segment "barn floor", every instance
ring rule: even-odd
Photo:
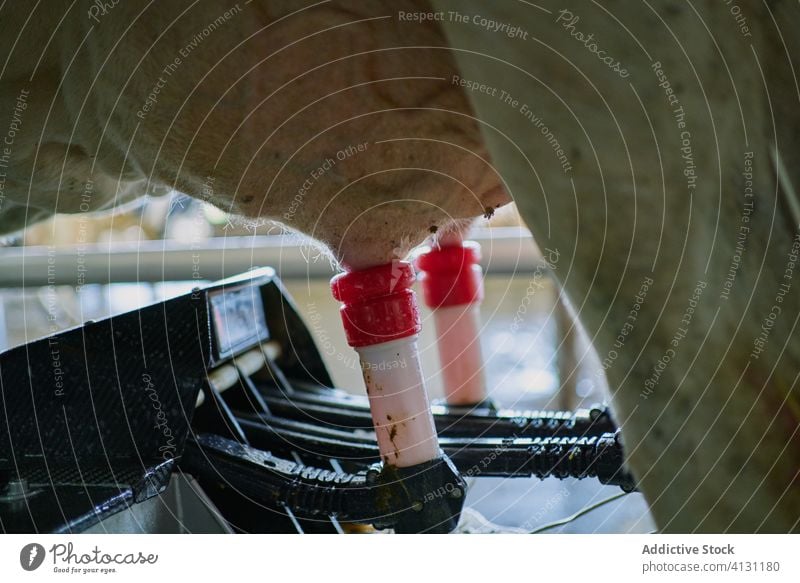
[[[485,371],[492,398],[503,408],[522,409],[559,408],[558,375],[555,349],[559,342],[555,321],[555,291],[552,285],[531,286],[529,278],[518,275],[511,278],[486,278],[486,297],[482,309],[483,330],[481,339],[485,361]],[[189,289],[193,283],[117,284],[109,286],[85,286],[78,297],[71,288],[28,290],[5,290],[0,293],[0,348],[11,347],[85,321],[128,310]],[[584,508],[618,494],[620,489],[598,485],[595,481],[480,478],[473,480],[466,502],[469,509],[462,522],[462,530],[473,532],[498,531],[514,532],[534,530],[574,514]],[[359,367],[353,352],[346,345],[339,320],[338,307],[331,297],[325,280],[289,281],[284,282],[309,326],[337,386],[355,393],[363,391]],[[655,529],[641,494],[634,493],[622,497],[548,532],[615,533],[646,533]],[[423,331],[419,340],[429,391],[433,400],[442,396],[441,380],[437,374],[438,359],[429,312],[423,310]],[[596,359],[587,357],[579,369],[577,387],[577,402],[585,406],[602,401],[605,388],[598,380]]]

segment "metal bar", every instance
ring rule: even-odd
[[[577,382],[579,374],[579,367],[578,354],[580,347],[580,338],[577,327],[578,323],[574,317],[563,291],[558,291],[555,308],[557,333],[558,337],[557,363],[559,376],[559,385],[557,394],[559,407],[565,410],[570,410],[575,408],[577,404]]]
[[[274,267],[281,279],[304,278],[330,278],[335,272],[330,261],[315,250],[310,240],[296,235],[224,237],[213,238],[196,245],[188,245],[170,241],[149,241],[56,247],[38,246],[5,248],[0,253],[0,287],[24,287],[142,282],[216,280],[243,272],[255,267],[268,265]],[[547,269],[546,262],[538,255],[529,233],[521,228],[478,229],[472,238],[481,243],[483,250],[483,268],[489,274],[531,273],[535,269]],[[321,255],[312,261],[307,258]]]

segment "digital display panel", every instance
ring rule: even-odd
[[[256,345],[267,339],[269,335],[259,287],[250,285],[234,288],[230,288],[212,292],[208,295],[215,342],[217,359],[223,359],[233,355],[238,352]]]

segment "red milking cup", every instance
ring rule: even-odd
[[[413,268],[409,262],[396,261],[385,265],[339,274],[331,280],[332,295],[342,303],[340,312],[348,343],[358,352],[381,457],[386,464],[401,467],[408,467],[435,459],[440,455],[438,440],[421,370],[417,342],[420,325],[419,312],[415,294],[411,288],[415,280]]]
[[[483,276],[480,264],[480,247],[476,242],[466,241],[435,247],[425,247],[416,258],[416,265],[420,273],[419,279],[426,305],[432,309],[438,338],[437,342],[441,365],[446,401],[450,406],[473,406],[485,402],[487,397],[482,355],[478,335],[480,328],[480,304],[483,298]]]

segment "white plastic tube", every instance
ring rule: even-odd
[[[486,385],[481,348],[478,336],[480,325],[479,304],[473,303],[436,308],[433,312],[433,316],[438,339],[437,343],[447,404],[457,406],[470,406],[484,401],[486,397]]]
[[[434,459],[439,455],[438,441],[421,370],[417,345],[417,334],[403,339],[356,349],[359,355],[380,453],[385,463],[401,467],[408,467]]]
[[[416,278],[412,267],[408,262],[396,262],[359,271],[340,274],[333,278],[331,287],[334,297],[343,303],[340,312],[348,342],[359,355],[380,454],[385,464],[400,467],[409,467],[438,458],[441,454],[422,374],[417,344],[420,322],[416,296],[411,288]]]

